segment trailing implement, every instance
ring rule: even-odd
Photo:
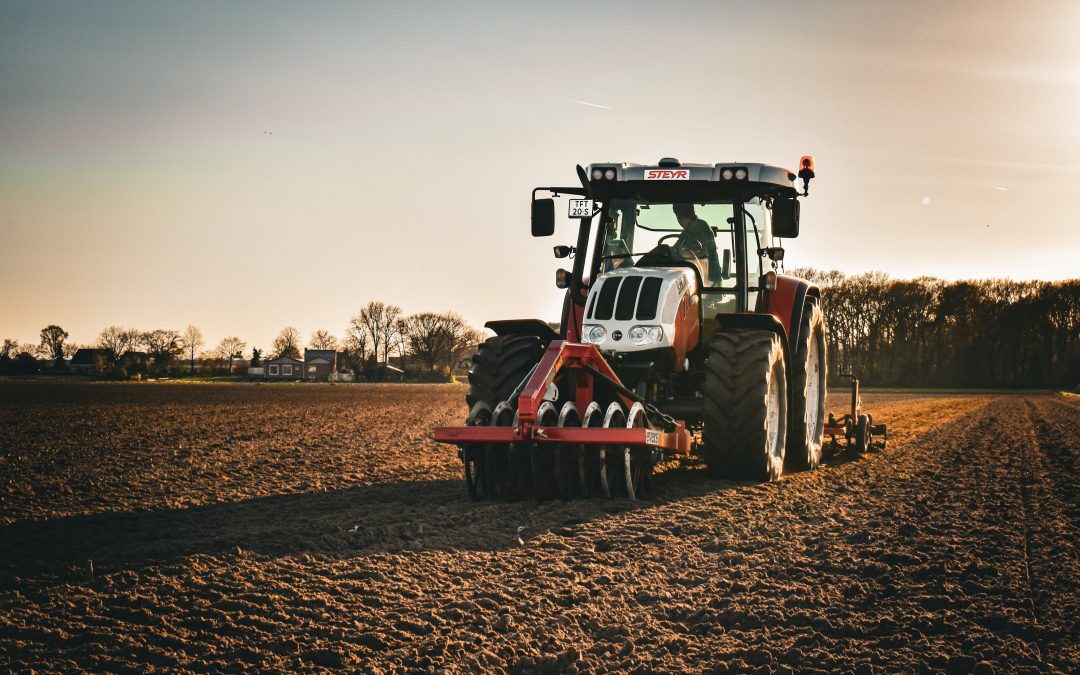
[[[814,161],[803,156],[798,173],[765,164],[685,164],[667,157],[655,165],[597,164],[577,168],[580,186],[535,188],[532,203],[532,235],[549,236],[555,232],[555,198],[568,195],[568,218],[578,221],[576,244],[555,246],[555,257],[573,259],[573,269],[557,271],[556,285],[566,292],[559,332],[537,319],[488,322],[496,336],[482,344],[473,360],[465,426],[436,428],[435,440],[459,445],[469,495],[474,499],[609,497],[641,498],[648,495],[654,465],[666,456],[700,454],[712,476],[744,480],[777,480],[785,469],[814,469],[822,459],[824,436],[856,438],[860,419],[857,406],[841,420],[825,416],[826,338],[818,288],[804,280],[778,272],[785,253],[778,240],[799,234],[800,201],[814,175]],[[802,178],[801,195],[794,185]]]

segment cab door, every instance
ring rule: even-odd
[[[760,277],[767,271],[773,269],[773,263],[763,251],[770,246],[770,234],[767,210],[763,208],[759,200],[755,199],[744,204],[745,220],[745,248],[747,260],[747,280],[748,290],[747,305],[748,311],[759,311],[758,302],[763,296],[758,289]]]

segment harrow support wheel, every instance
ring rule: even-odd
[[[551,443],[530,443],[528,447],[530,459],[530,474],[534,496],[539,500],[548,500],[555,496],[557,489],[555,479],[555,450]],[[536,422],[537,426],[546,427],[557,426],[559,415],[553,403],[546,401],[538,408]]]
[[[634,448],[626,447],[623,451],[624,477],[626,496],[632,500],[645,498],[648,494],[652,469],[651,450],[647,448]],[[644,406],[639,402],[635,402],[628,415],[627,428],[644,428],[648,425]]]
[[[485,458],[485,446],[477,444],[468,444],[462,447],[462,457],[464,468],[464,476],[469,497],[475,502],[491,496],[491,480],[487,468]],[[489,426],[492,418],[492,407],[487,401],[478,401],[471,409],[467,419],[467,426]]]
[[[555,448],[554,462],[555,482],[556,490],[560,500],[570,500],[585,489],[584,468],[584,449],[582,445],[560,444]],[[575,404],[571,402],[566,402],[561,409],[558,417],[557,426],[578,428],[582,426],[582,421]]]
[[[625,455],[625,448],[605,445],[601,446],[599,459],[601,491],[606,498],[621,496],[626,485],[624,475]],[[626,426],[627,416],[621,404],[617,402],[612,402],[605,411],[602,428],[621,428]]]
[[[854,447],[856,452],[860,455],[866,453],[871,441],[871,436],[868,416],[864,414],[860,414],[857,419],[854,432]]]

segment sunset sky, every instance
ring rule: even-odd
[[[529,237],[529,193],[534,185],[575,184],[574,164],[605,161],[653,162],[666,155],[690,162],[757,161],[793,167],[802,153],[815,155],[819,174],[803,207],[802,238],[785,242],[788,266],[884,271],[895,277],[1059,279],[1080,276],[1080,2],[725,2],[499,3],[43,2],[0,3],[0,337],[35,343],[43,325],[60,323],[77,343],[92,343],[102,327],[115,323],[141,329],[201,327],[211,346],[228,334],[265,349],[283,325],[342,334],[349,317],[370,299],[395,303],[408,312],[455,309],[475,325],[497,318],[557,318],[563,293],[555,288],[551,245],[573,240],[569,222],[548,240]]]

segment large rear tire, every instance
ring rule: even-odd
[[[786,456],[786,467],[795,470],[807,470],[817,468],[822,458],[827,374],[825,326],[821,310],[815,298],[805,304],[802,317],[799,342],[792,357],[790,426]]]
[[[528,335],[511,334],[490,338],[480,345],[476,354],[473,358],[473,366],[469,373],[470,390],[465,399],[470,409],[479,401],[494,402],[508,400],[517,387],[543,355],[544,347],[539,337]],[[516,401],[510,401],[511,405],[516,405]]]
[[[782,339],[771,331],[737,329],[717,333],[711,342],[703,391],[704,405],[703,456],[710,474],[717,477],[745,480],[766,481],[779,479],[783,469],[787,429],[787,384]]]

